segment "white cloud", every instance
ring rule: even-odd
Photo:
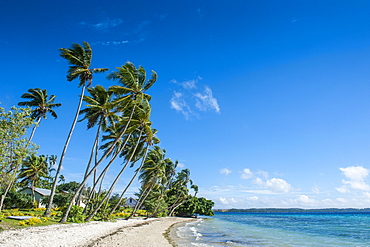
[[[289,192],[292,190],[292,186],[284,180],[282,179],[277,178],[273,178],[271,179],[266,181],[266,187],[275,192]]]
[[[257,172],[254,172],[258,175],[260,175],[266,179],[270,176],[269,175],[268,172],[261,170],[257,170]]]
[[[347,179],[348,180],[342,180],[342,183],[345,185],[340,188],[336,188],[339,192],[344,193],[349,192],[349,188],[359,190],[370,191],[370,186],[365,182],[365,178],[369,175],[369,170],[361,166],[352,166],[350,167],[344,168],[340,168],[343,174]]]
[[[95,24],[91,24],[84,22],[83,22],[78,23],[82,26],[88,26],[88,27],[102,31],[108,30],[108,29],[116,27],[122,24],[123,22],[124,21],[120,18],[116,18],[114,19],[108,19],[104,21]]]
[[[365,198],[370,199],[370,193],[368,192],[363,192],[363,194]]]
[[[349,201],[347,199],[343,198],[336,198],[337,201],[342,203],[346,203]]]
[[[220,200],[222,204],[226,205],[229,204],[226,198],[220,197],[219,200]]]
[[[172,81],[171,79],[171,82],[177,84],[181,86],[185,89],[192,89],[196,88],[196,82],[197,84],[198,80],[189,80],[181,82],[176,81],[178,80],[173,79]]]
[[[178,163],[177,166],[179,168],[184,168],[185,166],[186,165],[182,163]]]
[[[267,181],[260,178],[260,183],[261,189],[250,189],[239,186],[237,187],[229,185],[225,185],[221,187],[215,186],[208,188],[202,188],[199,192],[199,196],[202,197],[213,200],[215,203],[215,208],[221,209],[224,208],[260,208],[269,207],[290,208],[294,207],[301,208],[366,208],[370,203],[370,192],[363,192],[356,194],[343,194],[340,196],[331,195],[331,193],[326,192],[322,192],[319,194],[303,194],[297,193],[294,189],[294,187],[290,193],[273,192],[271,188],[267,188]],[[273,183],[274,179],[271,179],[271,183]]]
[[[247,168],[243,169],[243,171],[241,177],[243,179],[249,179],[253,177],[253,173],[250,169]]]
[[[107,41],[105,42],[99,41],[92,44],[99,44],[104,46],[108,46],[113,45],[115,46],[129,43],[129,41]]]
[[[222,174],[229,175],[232,171],[226,168],[224,168],[220,170],[221,175]]]
[[[350,167],[344,168],[340,168],[340,169],[347,178],[351,180],[362,180],[368,176],[369,172],[369,170],[361,166],[352,166]]]
[[[348,193],[351,191],[349,189],[344,186],[340,187],[337,187],[336,190],[341,193]]]
[[[218,104],[217,100],[213,95],[211,88],[207,86],[198,87],[199,81],[203,79],[198,76],[197,79],[189,80],[184,81],[180,82],[174,79],[169,82],[176,84],[182,88],[178,91],[174,91],[173,95],[170,102],[171,104],[171,108],[176,110],[182,112],[186,119],[189,119],[191,115],[198,116],[200,112],[212,111],[220,113],[220,108]]]
[[[205,87],[205,89],[203,93],[197,93],[194,95],[197,99],[196,103],[196,107],[202,111],[206,111],[210,109],[215,111],[218,113],[220,112],[220,108],[218,104],[217,99],[213,97],[212,92],[212,91],[209,87]]]
[[[343,183],[348,185],[353,189],[361,190],[370,191],[370,186],[363,181],[357,180],[349,180],[351,181],[342,180]]]
[[[314,199],[309,198],[307,195],[300,195],[297,200],[299,202],[301,202],[305,204],[314,204],[318,202]]]
[[[170,101],[171,104],[171,108],[182,113],[185,117],[187,119],[189,118],[192,112],[191,111],[184,98],[183,94],[178,92],[174,92],[173,96]]]
[[[242,192],[254,194],[267,195],[271,195],[276,194],[276,193],[270,190],[264,189],[261,189],[257,190],[243,190]]]
[[[259,185],[268,189],[274,192],[281,193],[286,193],[292,191],[292,186],[284,180],[283,179],[275,178],[270,179],[266,181],[264,181],[260,178],[256,178],[254,181],[255,184]]]

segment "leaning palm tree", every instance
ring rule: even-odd
[[[87,104],[86,108],[80,111],[80,114],[84,114],[84,118],[78,121],[82,121],[87,119],[87,130],[97,125],[97,129],[93,146],[91,152],[89,161],[86,168],[85,177],[89,170],[94,156],[97,157],[98,155],[98,149],[99,141],[101,130],[105,130],[110,122],[112,124],[119,118],[113,111],[113,105],[111,101],[113,92],[107,90],[102,86],[98,85],[98,86],[87,89],[91,96],[84,96],[84,100]],[[94,174],[94,185],[96,181],[96,174]],[[75,201],[79,201],[79,197],[78,199]],[[94,160],[97,162],[97,159]]]
[[[122,66],[117,68],[118,71],[113,72],[109,74],[107,78],[118,82],[122,85],[112,86],[108,89],[113,92],[114,92],[117,97],[113,102],[116,106],[116,111],[121,112],[127,119],[127,125],[123,130],[120,137],[115,141],[117,142],[125,133],[127,129],[136,110],[136,107],[140,106],[145,100],[149,102],[151,100],[151,96],[145,93],[149,88],[153,86],[157,79],[157,75],[155,71],[152,71],[151,79],[147,80],[146,75],[145,69],[140,65],[137,69],[134,64],[128,61],[126,64]]]
[[[162,185],[166,179],[166,164],[165,155],[166,151],[158,146],[154,146],[149,152],[142,168],[139,178],[141,181],[143,190],[137,203],[134,208],[130,216],[131,218],[145,201],[154,188],[160,189]]]
[[[98,73],[102,73],[108,70],[107,68],[90,68],[91,63],[92,59],[92,50],[90,46],[87,42],[83,42],[83,46],[73,43],[71,48],[63,48],[59,49],[60,53],[60,56],[66,59],[70,65],[67,74],[67,81],[72,81],[76,79],[80,79],[79,87],[81,87],[81,93],[80,98],[75,116],[63,149],[57,169],[47,208],[44,215],[46,216],[50,216],[51,209],[54,196],[56,188],[57,182],[66,152],[79,115],[83,99],[85,88],[90,86],[92,84],[93,74]]]
[[[153,213],[148,217],[154,217],[159,213],[160,209],[159,210],[160,202],[164,198],[165,194],[170,187],[174,176],[176,175],[176,169],[178,165],[178,161],[177,160],[174,162],[169,158],[168,158],[165,160],[166,166],[165,170],[166,178],[167,179],[163,180],[164,183],[161,188],[161,192],[159,197],[157,199],[157,204],[153,211]]]
[[[86,182],[87,178],[96,170],[99,165],[115,148],[115,146],[125,134],[130,125],[133,116],[137,107],[141,105],[145,100],[149,101],[151,97],[145,93],[155,82],[157,78],[157,75],[153,70],[151,79],[146,80],[146,73],[143,67],[136,68],[132,63],[128,62],[117,70],[119,71],[108,75],[108,79],[117,80],[124,86],[112,86],[109,90],[113,91],[117,95],[117,99],[112,102],[117,105],[116,110],[122,112],[124,119],[125,117],[126,124],[121,133],[113,143],[109,149],[99,160],[86,176],[82,182],[76,193],[79,193]],[[66,222],[70,210],[73,202],[71,201],[60,222],[62,223]],[[75,195],[72,200],[76,199]]]
[[[176,198],[174,203],[168,208],[172,210],[170,211],[169,216],[172,216],[173,213],[176,208],[185,202],[187,197],[188,197],[188,184],[189,182],[191,186],[193,186],[193,182],[190,178],[190,170],[188,169],[182,169],[177,175],[176,180],[174,183],[174,187],[177,192]],[[198,190],[196,185],[196,193]]]
[[[62,105],[59,103],[54,103],[56,96],[51,94],[49,97],[46,89],[35,88],[33,89],[29,89],[27,94],[26,92],[20,97],[24,99],[29,99],[29,101],[19,102],[18,105],[21,106],[28,106],[35,109],[32,110],[31,119],[32,117],[36,121],[28,141],[29,142],[31,141],[34,135],[36,129],[39,125],[43,117],[45,120],[47,117],[47,113],[49,113],[55,118],[57,118],[57,114],[52,108],[60,107]]]
[[[144,109],[149,109],[147,110],[143,110],[142,113],[138,118],[133,120],[133,124],[138,124],[138,129],[143,136],[139,138],[137,143],[140,147],[137,149],[135,149],[136,154],[134,155],[135,159],[132,161],[131,168],[138,160],[142,159],[140,166],[136,170],[130,181],[126,186],[121,195],[119,200],[111,211],[111,215],[115,211],[120,204],[123,199],[123,197],[130,186],[137,176],[141,169],[144,164],[145,159],[150,146],[151,147],[153,144],[157,144],[161,141],[154,135],[157,133],[157,130],[151,128],[151,123],[149,119],[150,117],[150,108],[149,103],[145,100],[146,104],[143,104]],[[131,150],[128,150],[127,154],[131,154]]]
[[[125,161],[126,159],[126,164],[122,168],[111,185],[106,196],[103,199],[93,211],[86,219],[86,221],[89,221],[100,208],[107,199],[112,192],[118,180],[129,164],[134,160],[133,164],[139,159],[138,157],[143,149],[142,147],[145,139],[142,138],[143,136],[148,135],[148,131],[152,129],[148,128],[151,124],[149,120],[150,116],[150,112],[151,112],[149,103],[146,99],[144,104],[139,108],[137,108],[137,113],[134,117],[131,124],[132,124],[131,128],[135,131],[135,130],[139,132],[138,137],[135,144],[130,147],[133,147],[125,150],[130,150],[126,154]],[[140,148],[137,147],[141,146]],[[132,135],[134,137],[136,136]]]

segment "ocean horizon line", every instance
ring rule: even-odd
[[[277,212],[275,213],[284,212],[344,212],[354,212],[352,213],[359,212],[366,212],[370,213],[370,208],[243,208],[245,209],[239,208],[233,208],[229,209],[213,209],[214,212]]]

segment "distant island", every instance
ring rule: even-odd
[[[212,211],[217,212],[234,212],[255,213],[337,213],[335,212],[342,213],[370,213],[370,208],[365,208],[361,209],[357,208],[333,208],[313,209],[291,208],[258,208],[242,209],[238,209],[232,208],[234,209],[215,209]]]

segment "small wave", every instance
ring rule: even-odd
[[[200,239],[202,236],[202,234],[198,232],[196,228],[195,227],[191,227],[189,228],[192,233],[193,236],[195,236],[195,240],[200,240]]]

